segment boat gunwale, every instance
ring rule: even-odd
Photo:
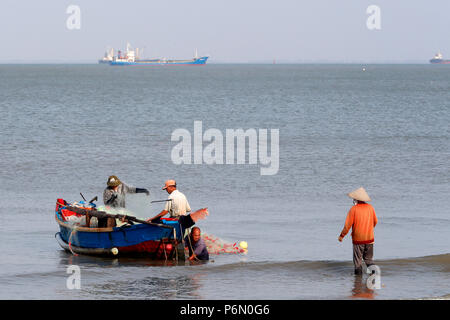
[[[55,219],[59,225],[73,230],[85,232],[113,232],[115,231],[114,228],[110,227],[104,228],[95,228],[85,227],[70,225],[69,223],[61,221],[58,216],[59,215],[55,214]]]
[[[74,225],[70,225],[69,223],[63,221],[59,218],[57,213],[55,213],[55,219],[56,221],[59,225],[67,228],[73,230],[85,232],[112,232],[121,231],[125,230],[121,227],[117,227],[95,228],[78,226]],[[149,226],[153,226],[157,228],[162,228],[174,230],[176,228],[174,227],[169,225],[159,224],[149,224]],[[133,226],[145,226],[147,225],[145,224],[137,224]]]

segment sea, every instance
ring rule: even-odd
[[[450,67],[445,65],[319,64],[210,64],[202,66],[120,67],[74,64],[30,65],[0,65],[0,299],[54,299],[71,300],[122,299],[224,299],[228,300],[257,299],[450,299]],[[103,258],[79,255],[64,251],[54,237],[59,230],[54,214],[56,198],[73,202],[98,196],[97,205],[103,205],[102,194],[110,174],[130,185],[150,190],[150,195],[132,194],[127,196],[127,207],[140,218],[152,217],[163,209],[163,203],[150,201],[167,199],[167,194],[162,188],[166,179],[175,179],[179,190],[185,194],[193,210],[208,207],[209,217],[196,223],[204,233],[231,244],[247,241],[249,251],[239,254],[211,254],[209,262],[201,264],[130,258]],[[368,286],[369,275],[355,276],[353,272],[351,234],[347,235],[342,243],[337,240],[352,202],[347,193],[362,186],[366,189],[379,220],[375,230],[374,260],[379,269],[378,288]],[[227,149],[226,131],[239,129],[258,133],[258,141],[266,141],[276,169],[269,174],[261,174],[267,164],[261,156],[249,161],[254,145],[248,140],[244,148],[245,160],[238,162],[232,147]],[[210,143],[202,140],[202,135],[209,130],[223,136],[223,148],[215,150],[225,161],[204,161],[196,141],[204,152]],[[179,162],[175,152],[181,141],[180,132],[190,136],[191,161]],[[69,286],[72,265],[79,268],[79,288]],[[201,123],[200,135],[195,129],[195,123]]]

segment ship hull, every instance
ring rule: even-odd
[[[154,66],[177,65],[205,65],[208,57],[201,57],[201,58],[186,60],[164,60],[160,59],[150,60],[123,61],[117,61],[119,60],[111,61],[109,64],[113,66]]]
[[[436,59],[431,59],[430,62],[432,64],[450,64],[450,60]]]

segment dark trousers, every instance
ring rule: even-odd
[[[368,266],[373,265],[373,244],[353,244],[353,261],[355,269],[355,272],[362,272],[362,262],[364,259],[364,261],[367,267]]]

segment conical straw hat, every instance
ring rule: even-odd
[[[348,196],[353,199],[366,202],[371,201],[371,199],[364,188],[362,187],[359,188],[349,193],[348,192]]]

